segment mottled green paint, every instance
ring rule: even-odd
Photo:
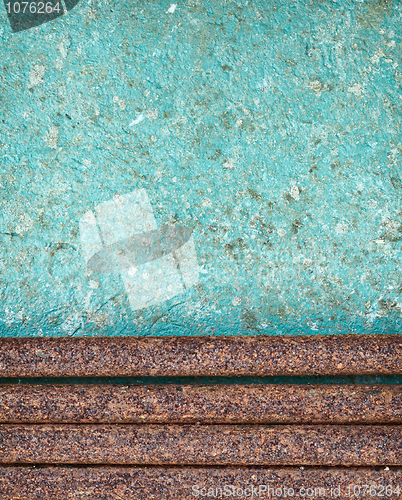
[[[171,2],[142,0],[129,2],[82,0],[68,15],[28,31],[12,34],[4,8],[0,13],[0,175],[0,331],[2,336],[123,335],[386,333],[400,332],[402,279],[401,271],[402,208],[401,67],[402,3],[398,0],[298,0],[213,1],[185,0],[170,14]],[[83,214],[103,202],[141,188],[146,189],[158,224],[179,224],[192,228],[201,272],[198,284],[186,292],[156,306],[132,312],[119,274],[89,273],[80,246],[79,221]],[[142,113],[144,120],[130,126]]]

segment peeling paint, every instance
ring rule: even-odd
[[[182,4],[138,2],[134,5],[82,0],[69,14],[29,30],[13,35],[2,9],[0,144],[0,334],[5,336],[112,335],[193,335],[343,333],[392,333],[400,331],[402,294],[401,249],[402,235],[401,108],[401,2],[394,0],[383,2],[283,2],[201,2],[190,0]],[[197,284],[168,299],[139,309],[132,307],[121,275],[96,272],[87,268],[78,225],[84,214],[109,200],[143,189],[147,191],[157,226],[191,227],[200,272]],[[137,280],[140,272],[130,267],[126,279]]]

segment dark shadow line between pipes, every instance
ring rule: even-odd
[[[307,376],[206,376],[158,377],[79,377],[26,377],[0,378],[0,385],[12,385],[25,384],[36,385],[49,384],[72,385],[88,385],[92,384],[115,385],[221,385],[271,385],[275,384],[280,385],[380,385],[397,385],[402,384],[402,375],[382,375],[356,375],[334,376],[317,375]]]

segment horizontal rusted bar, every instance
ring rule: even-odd
[[[186,424],[197,423],[220,424],[230,423],[234,424],[249,423],[257,424],[292,423],[328,424],[367,423],[375,424],[386,423],[402,423],[402,385],[385,386],[323,385],[318,386],[272,385],[218,385],[214,386],[174,385],[125,386],[93,385],[7,385],[0,387],[0,423],[156,423]]]
[[[402,374],[402,335],[370,335],[314,336],[249,336],[213,337],[169,337],[151,338],[147,337],[61,338],[1,338],[0,343],[0,377],[12,377],[137,376],[250,376],[287,375]]]
[[[303,426],[205,425],[201,426],[155,425],[15,425],[3,424],[0,428],[0,464],[22,464],[133,465],[258,465],[285,466],[298,465],[327,466],[361,466],[402,465],[402,426]]]
[[[385,498],[396,500],[402,496],[402,470],[381,471],[368,469],[308,470],[293,469],[235,468],[206,469],[198,468],[71,468],[57,467],[36,469],[19,467],[0,467],[0,497],[9,500],[130,500],[186,500],[198,498],[232,498],[236,499],[259,498],[264,499],[293,498],[298,499],[315,498],[335,498],[339,500]]]

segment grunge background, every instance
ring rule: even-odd
[[[0,13],[1,62],[0,67],[0,329],[2,336],[255,334],[386,333],[400,332],[402,300],[401,251],[402,228],[401,117],[401,64],[402,4],[397,0],[185,1],[174,6],[169,2],[144,0],[128,2],[83,0],[68,14],[35,28],[12,35],[4,7]],[[200,274],[198,285],[166,302],[138,311],[131,312],[120,276],[91,273],[86,268],[79,237],[79,221],[83,214],[108,199],[145,187],[158,224],[179,224],[193,229]]]

